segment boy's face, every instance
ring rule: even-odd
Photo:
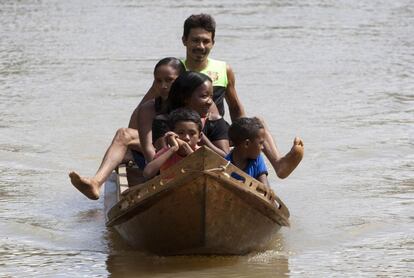
[[[173,131],[180,137],[178,138],[189,144],[194,151],[196,146],[200,140],[200,132],[197,124],[191,121],[180,121],[175,124],[175,127]]]
[[[264,143],[265,139],[265,131],[264,129],[260,129],[257,136],[253,139],[252,140],[248,140],[247,147],[247,155],[249,159],[256,159],[260,154],[263,148]]]

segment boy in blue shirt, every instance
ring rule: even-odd
[[[262,183],[268,186],[268,181],[267,177],[268,173],[264,158],[261,153],[265,139],[265,130],[261,121],[257,118],[250,118],[244,117],[234,120],[228,131],[229,138],[235,147],[225,158],[234,165]],[[232,176],[237,179],[242,180],[244,179],[238,175],[233,174]]]

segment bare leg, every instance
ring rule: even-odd
[[[262,118],[261,120],[265,128],[265,140],[263,152],[269,160],[275,170],[276,173],[279,178],[283,179],[289,176],[291,173],[298,165],[302,159],[304,154],[304,145],[302,139],[298,137],[295,137],[292,148],[286,155],[282,157],[270,132]]]
[[[95,200],[99,198],[99,192],[102,185],[112,172],[122,161],[128,149],[128,146],[135,145],[139,145],[138,133],[137,130],[128,128],[119,128],[110,146],[105,153],[103,160],[95,176],[91,178],[81,176],[75,172],[70,172],[69,175],[72,184],[82,193],[90,199]]]

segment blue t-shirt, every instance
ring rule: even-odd
[[[263,155],[261,154],[255,159],[249,159],[248,163],[245,169],[241,169],[245,172],[250,176],[256,179],[263,174],[269,175],[268,174],[267,168],[266,166]],[[234,164],[232,154],[233,156],[233,152],[231,152],[224,158]],[[239,180],[243,180],[245,179],[235,173],[232,173],[232,177]]]

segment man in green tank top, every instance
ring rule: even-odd
[[[215,21],[209,14],[199,14],[197,15],[192,15],[185,20],[182,41],[186,49],[186,59],[183,61],[187,70],[195,71],[204,73],[212,79],[214,88],[213,99],[221,115],[224,115],[224,105],[223,100],[225,99],[228,105],[230,116],[232,121],[238,118],[246,116],[245,112],[236,92],[235,85],[235,76],[230,66],[224,62],[209,58],[209,55],[214,45],[215,33]],[[298,137],[294,138],[293,145],[289,153],[284,156],[281,155],[268,129],[263,120],[266,132],[266,138],[263,151],[269,160],[276,172],[279,178],[286,178],[295,169],[302,159],[304,152],[303,141]]]
[[[186,58],[183,62],[188,70],[200,72],[206,74],[212,79],[214,88],[213,99],[221,115],[224,115],[224,98],[228,104],[230,116],[232,120],[236,119],[245,115],[244,109],[237,95],[235,88],[235,77],[232,69],[229,65],[222,61],[214,60],[209,57],[210,52],[214,45],[215,33],[215,29],[216,25],[214,20],[210,15],[204,14],[192,15],[185,20],[182,41],[186,49]]]

